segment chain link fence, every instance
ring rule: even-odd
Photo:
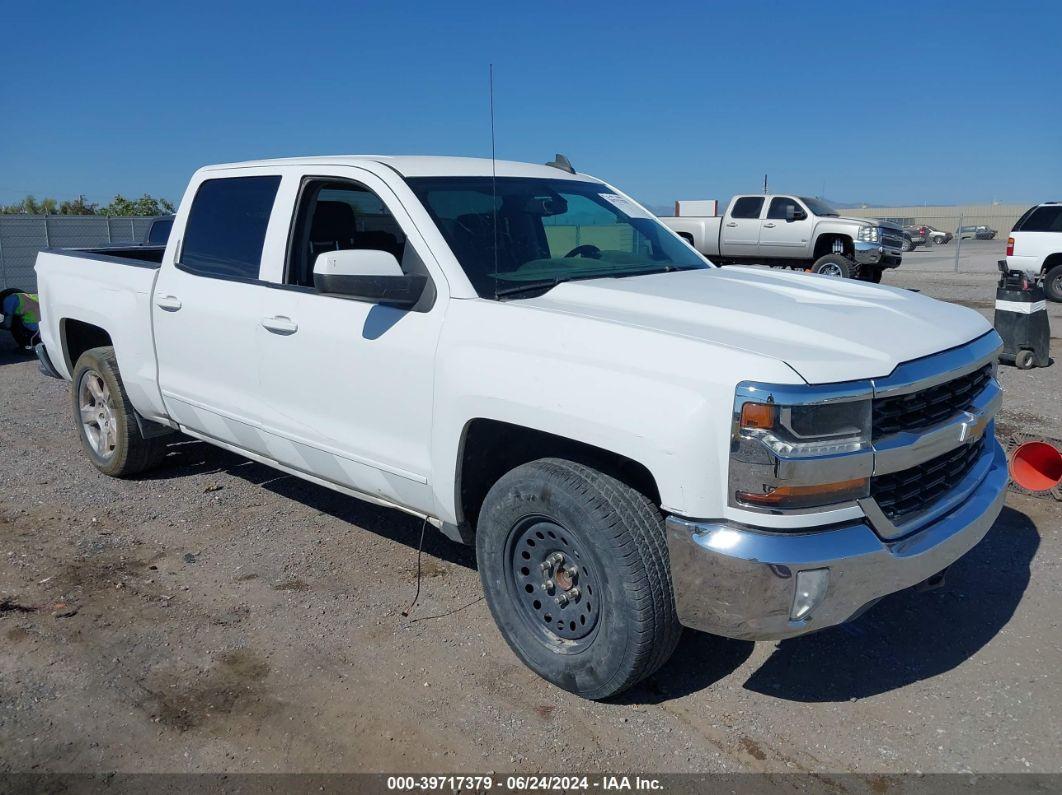
[[[0,215],[0,289],[15,288],[30,292],[37,292],[36,274],[33,269],[37,254],[41,249],[51,247],[95,247],[133,243],[142,241],[155,217],[56,216],[20,215]]]
[[[846,209],[839,211],[844,215],[883,219],[897,224],[913,237],[915,248],[904,256],[902,268],[906,270],[968,272],[994,271],[998,260],[1005,256],[1005,244],[1010,231],[1027,206],[1023,205],[985,206],[956,207],[953,211],[942,211],[941,207],[872,208]]]

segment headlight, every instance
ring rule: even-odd
[[[761,510],[783,510],[804,509],[851,501],[868,495],[873,459],[871,444],[871,387],[862,383],[835,388],[774,386],[744,383],[739,387],[735,407],[730,466],[730,500],[732,505]]]
[[[879,238],[879,228],[876,226],[862,226],[858,231],[858,240],[862,242],[878,242]]]

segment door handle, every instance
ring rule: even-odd
[[[766,228],[774,228],[776,224],[772,223],[765,223],[763,226]]]
[[[288,316],[277,316],[262,318],[261,324],[264,328],[271,332],[283,335],[290,335],[296,333],[298,329],[298,324]]]
[[[738,225],[737,223],[732,221],[733,222],[729,222],[725,225],[728,227],[735,227]]]
[[[173,312],[180,310],[182,306],[180,299],[172,295],[160,293],[156,295],[156,305],[160,308],[166,311]]]

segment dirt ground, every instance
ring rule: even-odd
[[[1061,503],[1014,494],[988,538],[954,567],[943,590],[894,594],[851,625],[784,642],[752,644],[687,631],[672,661],[649,681],[613,703],[588,703],[546,684],[517,661],[490,621],[470,552],[428,530],[421,598],[409,618],[402,615],[414,596],[419,523],[397,512],[374,508],[197,442],[175,444],[166,467],[136,481],[101,477],[78,449],[67,384],[41,377],[34,363],[13,354],[5,336],[0,363],[0,771],[127,771],[724,772],[1062,771]],[[1028,373],[1002,370],[1010,425],[1061,436],[1059,366]],[[910,274],[885,278],[985,309],[991,275]]]

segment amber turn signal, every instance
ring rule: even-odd
[[[736,495],[738,500],[747,504],[769,507],[787,508],[822,505],[865,496],[869,485],[869,478],[859,478],[840,482],[800,486],[780,486],[761,493],[738,491]]]
[[[742,407],[740,419],[742,429],[769,429],[774,427],[777,414],[777,406],[773,404],[746,402]]]

